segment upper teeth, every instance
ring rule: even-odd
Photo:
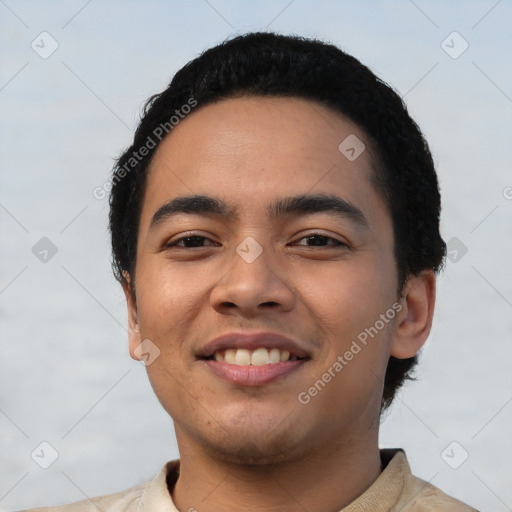
[[[265,348],[258,348],[252,351],[247,349],[241,348],[238,349],[234,348],[215,352],[214,356],[216,361],[225,362],[229,364],[242,365],[249,365],[260,366],[273,363],[284,362],[290,360],[298,360],[297,356],[290,356],[289,351],[276,348],[269,349]]]

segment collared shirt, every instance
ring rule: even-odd
[[[349,505],[339,512],[477,512],[475,509],[443,493],[440,489],[413,475],[412,474],[404,449],[380,449],[380,455],[384,469],[376,480],[365,492]],[[169,489],[174,487],[179,475],[179,459],[166,463],[160,472],[152,481],[141,484],[119,493],[88,499],[72,504],[54,507],[33,509],[24,512],[96,512],[100,511],[105,512],[179,512],[173,502]]]

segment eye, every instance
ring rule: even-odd
[[[168,243],[164,246],[165,249],[176,248],[192,249],[206,247],[217,247],[219,244],[204,236],[198,235],[191,235],[187,236],[183,236]],[[323,234],[313,233],[299,239],[295,244],[296,245],[304,247],[328,247],[332,248],[339,247],[347,247],[347,244],[333,237]]]
[[[326,235],[317,233],[313,233],[301,238],[296,244],[297,245],[309,247],[347,247],[347,244],[333,237]],[[306,243],[299,243],[303,241]]]
[[[203,236],[197,235],[191,235],[189,236],[184,236],[166,244],[164,248],[170,248],[175,247],[188,249],[189,248],[199,248],[207,246],[216,246],[220,245],[208,238]],[[205,245],[203,244],[207,241],[211,243]]]

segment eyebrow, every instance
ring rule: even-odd
[[[280,198],[268,205],[267,212],[270,218],[274,220],[282,217],[320,213],[329,213],[341,218],[350,220],[363,227],[368,227],[369,223],[360,209],[336,195],[316,194],[303,194],[295,196]],[[221,200],[207,195],[190,195],[176,197],[164,204],[155,212],[150,223],[150,230],[159,224],[179,214],[189,214],[213,216],[225,219],[230,218],[235,221],[238,217],[237,209],[229,206]]]

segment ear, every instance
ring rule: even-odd
[[[132,285],[131,278],[128,272],[124,270],[121,284],[126,297],[128,317],[128,335],[130,356],[137,361],[141,359],[135,355],[135,350],[142,342],[138,317],[137,306],[136,302],[135,291]]]
[[[436,286],[435,273],[431,270],[426,270],[415,276],[411,276],[405,284],[400,302],[402,308],[397,315],[394,334],[391,346],[391,355],[399,359],[411,358],[417,354],[426,341],[431,329],[435,302]]]

